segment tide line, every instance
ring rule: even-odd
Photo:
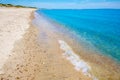
[[[86,63],[88,62],[86,62],[79,57],[72,49],[66,42],[62,40],[58,40],[59,44],[60,44],[60,48],[64,51],[63,56],[73,64],[75,68],[75,70],[79,71],[83,71],[82,72],[84,75],[89,77],[93,79],[91,80],[98,80],[94,75],[90,73],[91,69],[91,67]]]

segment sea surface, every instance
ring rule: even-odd
[[[38,10],[37,12],[47,17],[53,21],[57,23],[62,25],[67,28],[71,31],[75,33],[79,38],[82,38],[80,42],[83,42],[88,45],[85,46],[93,46],[95,49],[100,51],[100,53],[106,56],[108,56],[114,60],[120,62],[120,9],[84,9],[78,10],[64,9],[41,9],[43,10]]]

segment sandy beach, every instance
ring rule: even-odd
[[[33,15],[33,11],[35,11],[34,9],[30,9],[20,8],[19,9],[15,8],[0,8],[0,19],[1,17],[0,24],[0,29],[1,27],[0,34],[0,42],[1,40],[0,47],[0,72],[1,72],[0,76],[1,80],[74,80],[72,79],[79,80],[79,79],[86,80],[91,80],[90,78],[85,76],[79,72],[74,69],[74,66],[62,56],[62,51],[58,42],[53,38],[56,36],[50,37],[51,36],[46,34],[49,34],[47,33],[42,33],[47,36],[41,36],[41,38],[37,37],[39,32],[39,30],[30,23],[32,23]],[[49,41],[44,41],[47,40],[44,37],[48,37],[49,36],[50,38]],[[39,40],[41,39],[45,39],[45,40]],[[52,46],[54,47],[49,47]]]
[[[30,23],[29,16],[31,15],[30,12],[34,11],[31,9],[18,9],[12,8],[14,9],[10,8],[0,8],[0,19],[1,17],[0,22],[0,43],[1,41],[0,46],[0,74],[5,73],[2,70],[2,68],[4,64],[8,58],[8,56],[12,54],[13,53],[12,50],[14,47],[15,42],[20,39],[21,39],[23,35],[24,35],[26,31],[29,27],[29,21]]]
[[[120,79],[119,74],[119,70],[120,70],[115,64],[111,64],[112,61],[102,56],[94,55],[90,55],[86,53],[88,56],[85,55],[83,50],[79,45],[79,49],[75,48],[78,47],[76,42],[75,44],[73,40],[68,37],[62,36],[65,34],[59,34],[59,30],[58,32],[55,27],[48,22],[43,16],[39,15],[35,12],[35,9],[25,8],[0,8],[0,60],[0,79],[3,80],[105,80],[106,77],[109,77],[106,79],[111,80],[118,80]],[[79,53],[82,56],[78,56]],[[72,46],[72,45],[76,45],[77,46]],[[101,62],[104,61],[104,64]],[[77,55],[76,52],[78,53]],[[105,70],[103,71],[100,70]]]

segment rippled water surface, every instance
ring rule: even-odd
[[[70,30],[76,33],[76,35],[80,37],[80,38],[85,38],[80,40],[85,40],[87,44],[88,42],[91,43],[87,45],[91,46],[91,45],[93,46],[103,54],[107,55],[118,61],[120,61],[120,10],[118,9],[100,9],[78,10],[59,10],[56,9],[52,10],[38,10],[37,12],[44,15],[44,16],[48,17],[54,21],[58,23],[63,25]]]

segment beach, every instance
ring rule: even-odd
[[[30,19],[29,21],[30,12],[34,11],[32,9],[28,9],[26,12],[26,9],[9,8],[0,8],[0,19],[1,17],[0,24],[0,43],[1,41],[0,45],[0,49],[1,47],[0,52],[0,74],[2,74],[2,68],[8,57],[9,56],[13,53],[12,50],[14,47],[15,42],[20,39],[21,39],[23,35],[24,35],[26,31],[29,27],[29,23]]]
[[[120,67],[116,66],[116,65],[112,60],[100,55],[93,53],[93,55],[88,54],[84,49],[80,46],[69,36],[66,34],[60,32],[64,30],[55,24],[53,24],[41,15],[35,12],[36,10],[37,9],[25,8],[0,8],[0,60],[0,79],[3,80],[108,80],[119,80],[120,78],[119,74]]]
[[[0,76],[1,80],[50,80],[50,79],[54,80],[63,79],[70,80],[74,79],[79,80],[80,78],[83,79],[90,80],[90,78],[88,77],[84,77],[84,75],[75,70],[74,69],[73,65],[70,64],[67,60],[62,57],[62,50],[60,50],[58,42],[55,42],[48,45],[47,43],[43,43],[44,41],[42,40],[43,42],[38,41],[38,32],[37,28],[32,25],[33,13],[34,9],[29,9],[5,8],[1,8],[0,11],[0,15],[1,19],[0,23],[1,31],[1,38],[0,36],[1,43],[0,47],[2,48],[0,54],[1,55],[0,58],[0,69],[1,73]],[[49,48],[51,44],[55,47],[53,47]],[[53,38],[48,41],[53,40],[54,40],[54,38]],[[43,39],[45,38],[40,38]]]

